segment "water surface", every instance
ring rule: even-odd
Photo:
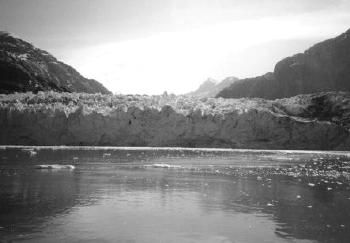
[[[193,149],[122,148],[64,147],[0,147],[0,239],[4,242],[170,242],[348,242],[350,238],[350,153],[342,152],[325,152]],[[35,165],[48,164],[74,165],[76,169],[37,169]]]

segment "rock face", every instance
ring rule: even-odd
[[[215,80],[211,78],[209,78],[204,82],[202,83],[198,89],[194,91],[187,94],[187,95],[191,96],[200,97],[207,97],[207,98],[211,97],[215,97],[219,92],[228,87],[236,81],[239,79],[235,77],[229,77],[227,78],[226,78],[220,82],[218,82]]]
[[[349,132],[350,124],[350,93],[324,93],[309,95],[302,95],[291,98],[271,101],[260,99],[234,99],[196,98],[184,96],[122,96],[60,93],[50,92],[34,94],[28,93],[24,94],[0,95],[0,145],[88,145],[143,146],[221,147],[236,148],[271,149],[314,149],[329,150],[333,149],[350,150]]]
[[[36,48],[32,45],[20,39],[13,37],[6,33],[0,31],[0,93],[7,93],[33,91],[34,92],[51,90],[61,92],[75,92],[98,93],[102,93],[106,94],[110,93],[102,84],[92,79],[86,79],[73,68],[59,61],[47,52]]]
[[[253,97],[257,97],[271,99],[290,97],[296,95],[324,91],[350,91],[350,29],[348,31],[335,38],[319,43],[302,53],[284,59],[277,63],[273,73],[268,73],[262,76],[240,80],[234,83],[230,86],[219,93],[218,97],[230,98]]]

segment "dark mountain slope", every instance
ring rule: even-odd
[[[262,76],[240,80],[220,92],[217,96],[227,98],[254,97],[258,97],[270,99],[289,97],[296,95],[324,91],[350,91],[350,29],[348,31],[335,38],[324,41],[315,45],[306,51],[284,59],[277,63],[273,73],[268,73]]]
[[[105,94],[110,93],[103,85],[95,80],[85,78],[77,72],[74,68],[59,61],[47,52],[34,47],[33,45],[20,39],[13,37],[7,33],[3,32],[0,32],[0,93],[7,93],[33,91],[46,91],[51,90],[60,92],[64,91],[69,92],[104,93]]]

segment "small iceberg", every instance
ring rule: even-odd
[[[155,163],[157,164],[152,164],[152,167],[155,168],[168,168],[166,169],[173,168],[182,168],[182,166],[174,165],[167,164],[161,163]]]
[[[35,168],[37,169],[54,170],[63,170],[61,169],[70,170],[74,170],[75,168],[75,166],[73,165],[68,165],[52,164],[45,164],[41,165],[36,165]]]
[[[111,157],[111,153],[103,153],[103,158],[107,158]]]
[[[33,157],[37,155],[37,152],[35,151],[29,151],[30,158],[31,157]]]
[[[30,157],[33,157],[37,155],[37,153],[34,149],[30,148],[29,149],[25,149],[21,150],[29,154]]]

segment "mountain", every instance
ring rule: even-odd
[[[282,60],[275,65],[274,71],[258,77],[239,80],[220,92],[217,96],[227,98],[256,97],[271,99],[290,97],[295,95],[302,94],[325,91],[350,91],[350,29],[348,31],[335,38],[324,41],[315,45],[303,53],[300,53]]]
[[[226,78],[220,82],[218,82],[215,80],[211,78],[209,78],[200,85],[198,89],[194,91],[187,94],[187,95],[199,97],[214,97],[222,90],[227,87],[228,87],[236,81],[239,79],[235,77],[229,77],[227,78]]]
[[[59,61],[47,52],[34,47],[33,45],[18,38],[16,38],[5,32],[0,32],[0,93],[7,93],[33,91],[34,92],[51,90],[61,92],[75,92],[98,93],[106,94],[110,93],[103,85],[95,80],[85,78],[70,66]]]

